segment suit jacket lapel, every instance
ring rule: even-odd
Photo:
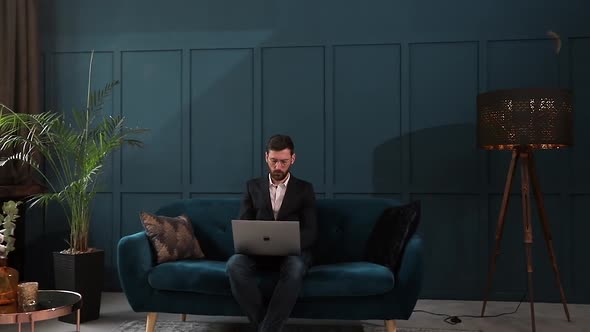
[[[263,197],[265,204],[267,212],[271,217],[275,217],[274,216],[272,209],[272,205],[270,199],[269,181],[268,176],[262,178],[259,184],[260,186],[261,191],[264,197]]]

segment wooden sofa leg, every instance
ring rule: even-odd
[[[385,327],[387,332],[397,332],[396,323],[396,321],[394,320],[386,320],[385,323]]]
[[[184,322],[186,321],[186,318],[187,314],[181,314],[181,321]]]
[[[146,332],[154,332],[157,319],[157,313],[155,312],[151,312],[147,314],[146,328]]]

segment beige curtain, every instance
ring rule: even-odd
[[[40,113],[40,92],[41,82],[38,19],[38,0],[0,0],[0,102],[9,107],[16,112],[25,113]],[[10,167],[0,167],[0,185],[24,184],[30,181],[28,168]]]

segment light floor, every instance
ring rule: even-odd
[[[494,318],[462,318],[462,323],[451,325],[444,322],[444,317],[419,312],[415,312],[409,321],[398,321],[398,327],[412,327],[435,328],[458,330],[480,330],[486,332],[498,331],[505,332],[526,332],[531,331],[530,318],[530,307],[528,302],[523,302],[516,313]],[[590,332],[590,305],[569,304],[568,307],[572,318],[571,322],[566,321],[562,304],[535,303],[535,309],[537,328],[538,332],[550,331],[569,332]],[[145,314],[132,312],[123,293],[104,293],[102,299],[101,315],[100,319],[82,324],[81,331],[86,332],[111,331],[124,322],[130,320],[145,319]],[[416,310],[421,310],[452,315],[478,315],[481,309],[482,301],[460,301],[420,300],[417,305]],[[36,323],[35,330],[39,332],[66,332],[75,331],[75,325],[63,323],[55,319]],[[519,303],[507,302],[489,302],[486,311],[486,315],[491,315],[514,311]],[[207,321],[244,321],[243,317],[210,317],[189,315],[186,320]],[[168,320],[180,319],[180,315],[159,314],[157,319]],[[11,325],[0,325],[0,332],[17,331],[17,326]],[[29,331],[29,325],[23,325],[23,331]],[[304,323],[313,322],[309,320],[295,320]],[[367,321],[370,323],[381,324],[381,321]],[[330,321],[334,323],[346,323],[342,321]]]

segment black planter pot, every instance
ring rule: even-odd
[[[80,315],[80,323],[98,319],[100,315],[101,294],[103,289],[104,259],[104,250],[97,250],[93,252],[73,255],[56,252],[53,253],[54,263],[54,270],[55,288],[59,290],[68,290],[77,292],[82,295],[82,305]],[[59,318],[60,321],[75,324],[77,316],[73,313]]]

